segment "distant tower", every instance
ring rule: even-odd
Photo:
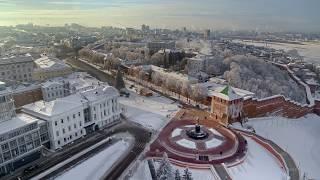
[[[12,93],[6,88],[5,83],[0,81],[0,122],[1,122],[9,120],[16,115],[15,110],[14,101],[12,95]]]
[[[204,33],[204,39],[208,40],[209,38],[210,40],[210,29],[206,29]]]
[[[211,105],[211,116],[218,121],[225,125],[238,121],[240,121],[242,116],[243,102],[243,97],[237,94],[236,93],[232,87],[228,85],[228,86],[225,87],[214,92],[213,93]]]

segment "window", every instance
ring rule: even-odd
[[[74,115],[73,113],[73,119],[77,118],[76,117],[75,113]]]
[[[59,131],[56,131],[56,136],[59,136]]]
[[[8,143],[3,144],[1,145],[2,151],[6,151],[10,149],[9,148]]]
[[[66,138],[64,138],[64,142],[66,142]]]
[[[63,134],[65,134],[65,129],[63,127],[62,132],[63,130]]]
[[[80,133],[83,134],[83,131],[81,129]]]
[[[65,120],[61,119],[61,123],[65,122],[63,121]]]
[[[68,126],[68,130],[71,131],[71,126]]]
[[[70,120],[68,115],[67,118],[68,122]]]
[[[58,142],[58,145],[60,145],[60,140],[56,141]]]
[[[82,126],[82,122],[79,123],[80,127]]]
[[[78,114],[79,118],[81,115],[81,113],[79,111]]]
[[[75,134],[76,138],[78,135],[77,131]]]
[[[57,121],[55,121],[55,126],[57,126]]]
[[[72,140],[72,135],[70,135],[70,140]]]
[[[75,130],[77,127],[75,123],[74,126]]]

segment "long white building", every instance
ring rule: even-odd
[[[48,135],[47,126],[46,122],[39,119],[23,113],[17,114],[15,112],[14,100],[13,99],[10,90],[6,88],[4,83],[0,83],[0,176],[7,174],[24,165],[40,157],[41,153],[42,145],[47,144],[48,140]]]
[[[27,114],[31,115],[47,122],[51,149],[57,149],[83,136],[92,132],[112,125],[120,121],[120,117],[121,109],[118,102],[118,91],[114,88],[110,86],[97,86],[97,87],[65,97],[48,102],[44,101],[39,101],[22,107],[22,111]]]

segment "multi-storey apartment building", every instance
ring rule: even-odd
[[[31,81],[34,68],[34,64],[33,59],[30,54],[27,54],[23,56],[14,56],[10,57],[0,58],[0,80],[3,81],[12,83],[13,82],[24,82]]]

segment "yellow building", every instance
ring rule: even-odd
[[[34,61],[35,63],[36,68],[34,70],[33,75],[33,79],[36,80],[42,81],[56,77],[58,77],[68,75],[72,73],[72,68],[68,65],[66,64],[61,60],[53,57],[43,56],[42,57]]]

